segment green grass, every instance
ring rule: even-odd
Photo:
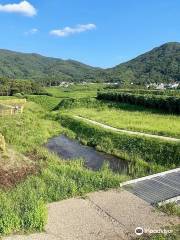
[[[166,203],[168,204],[164,204],[160,206],[158,206],[158,208],[159,210],[166,213],[167,214],[172,216],[176,216],[180,217],[180,206],[178,204],[174,203]]]
[[[60,87],[54,87],[46,88],[46,91],[51,94],[55,97],[62,98],[77,98],[92,97],[96,97],[98,88],[99,89],[102,89],[104,86],[104,84],[88,84],[84,85],[80,84],[76,84],[76,85],[69,86],[68,88]]]
[[[61,100],[55,97],[48,96],[44,95],[28,95],[26,96],[28,101],[31,101],[36,103],[43,107],[45,109],[49,111],[53,110],[60,102]]]
[[[42,231],[46,222],[47,211],[46,210],[46,203],[86,194],[86,193],[97,190],[102,190],[113,187],[117,187],[121,181],[125,180],[126,177],[115,175],[105,167],[102,171],[95,172],[85,169],[80,161],[70,162],[60,162],[58,158],[52,154],[49,153],[43,149],[39,149],[37,153],[39,159],[43,159],[43,162],[46,162],[46,168],[45,166],[37,176],[31,176],[26,180],[12,189],[6,192],[2,191],[0,193],[0,234],[8,234],[12,232],[23,231]]]
[[[5,137],[7,144],[9,144],[17,151],[21,153],[26,154],[31,157],[31,161],[35,161],[38,171],[36,175],[31,175],[21,183],[9,189],[0,189],[0,235],[4,235],[16,232],[23,232],[42,231],[46,222],[47,214],[46,203],[85,194],[92,191],[105,189],[119,186],[120,182],[127,179],[127,176],[122,176],[112,173],[106,166],[102,170],[96,172],[86,169],[83,165],[81,161],[65,161],[61,160],[56,156],[50,153],[44,148],[42,146],[50,137],[62,133],[64,129],[60,126],[59,122],[47,119],[46,120],[47,112],[37,104],[29,102],[26,106],[23,114],[10,117],[4,117],[0,118],[0,131]]]
[[[48,90],[46,90],[50,93],[55,97],[62,98],[75,98],[92,97],[96,97],[96,91],[92,90],[85,90],[81,91],[83,90],[76,91],[66,90],[62,90],[59,88],[51,88]]]
[[[21,230],[28,231],[42,231],[45,223],[47,214],[45,204],[49,202],[60,200],[79,195],[83,195],[91,191],[113,187],[117,187],[122,180],[125,180],[125,178],[113,174],[108,170],[104,170],[97,172],[90,171],[84,168],[80,162],[59,163],[55,156],[44,153],[42,157],[48,161],[48,166],[45,167],[39,175],[30,177],[25,181],[12,190],[5,192],[1,192],[0,199],[0,234],[7,234],[12,232]]]
[[[26,103],[26,99],[24,98],[25,99],[15,98],[6,98],[2,99],[2,97],[0,100],[0,104],[8,105],[13,106],[18,104],[19,105],[24,105]]]
[[[127,104],[119,104],[119,109],[111,107],[103,109],[95,108],[83,108],[71,109],[71,115],[77,115],[91,119],[101,123],[103,123],[116,128],[129,130],[160,135],[180,138],[180,116],[168,114],[154,113],[150,111],[141,110],[141,108],[131,107]]]
[[[57,117],[60,121],[63,126],[70,129],[75,133],[77,138],[82,141],[91,146],[96,147],[100,150],[113,154],[123,159],[125,159],[131,162],[138,162],[140,166],[140,171],[144,169],[144,174],[146,175],[149,169],[149,173],[152,173],[169,169],[176,167],[179,163],[180,157],[180,142],[166,141],[160,139],[147,137],[146,136],[134,135],[126,133],[112,131],[108,129],[103,128],[88,122],[76,118],[71,116],[71,114],[64,114],[60,113]]]
[[[13,116],[0,117],[0,131],[5,138],[6,142],[16,151],[30,157],[30,161],[35,161],[38,171],[36,175],[31,175],[22,182],[9,189],[0,189],[0,235],[9,234],[15,232],[28,231],[42,231],[46,222],[47,214],[46,204],[50,202],[77,196],[83,196],[87,193],[93,191],[106,189],[119,186],[119,183],[127,179],[127,177],[112,173],[105,165],[102,170],[96,172],[86,169],[81,161],[65,161],[61,160],[56,156],[43,148],[43,144],[51,137],[68,131],[61,126],[59,121],[55,121],[56,113],[50,113],[50,111],[59,104],[62,92],[55,94],[57,97],[41,96],[28,96],[28,100],[34,102],[28,102],[24,110],[23,114]],[[101,117],[101,121],[110,121],[111,117],[117,119],[112,122],[121,123],[125,128],[129,118],[133,121],[131,127],[138,127],[143,131],[148,131],[152,121],[153,131],[158,129],[154,122],[161,123],[157,121],[158,117],[162,119],[168,117],[171,123],[174,117],[179,122],[179,117],[168,115],[164,115],[142,110],[135,111],[127,107],[127,105],[119,105],[120,108],[109,108],[103,105],[102,109],[87,109],[83,108],[62,110],[71,114],[90,114],[90,117]],[[121,153],[126,149],[131,155],[135,150],[139,155],[139,149],[144,149],[144,141],[140,142],[138,138],[131,141],[123,135],[123,141],[128,142],[126,146],[119,140],[119,136],[104,135],[98,127],[96,130],[87,128],[78,124],[76,128],[79,134],[84,134],[85,140],[95,146],[99,144],[99,148],[107,152],[114,153],[113,148],[118,148],[122,144],[123,148]],[[84,93],[79,86],[69,88],[71,96],[79,98],[95,94],[96,89],[86,89]],[[158,145],[152,141],[152,145],[156,151],[159,151]],[[142,161],[143,168],[145,167],[149,168],[149,165]],[[66,98],[69,97],[69,92],[64,92]],[[141,128],[142,122],[145,119],[146,124]],[[169,127],[167,119],[163,127],[165,131],[165,124]],[[178,128],[176,128],[174,133],[177,137]],[[152,150],[151,158],[154,159],[153,155],[155,151]],[[151,150],[151,146],[148,141],[149,152]],[[164,154],[164,158],[168,158],[168,154]],[[147,123],[147,114],[150,119]],[[167,148],[171,147],[167,142]],[[53,87],[50,91],[55,91]],[[55,89],[59,92],[59,88]],[[164,151],[162,146],[161,151]],[[159,169],[159,164],[156,168]]]
[[[141,240],[179,240],[180,238],[180,225],[177,225],[173,226],[165,228],[167,231],[168,229],[172,231],[172,233],[164,234],[161,233],[157,234],[150,234],[145,236],[143,235],[138,239]],[[180,217],[180,206],[178,204],[174,203],[169,203],[159,206],[157,206],[157,210],[165,213],[170,216],[175,216]]]
[[[180,97],[169,96],[165,95],[143,94],[129,93],[122,92],[115,90],[113,91],[99,91],[97,94],[97,99],[102,100],[112,101],[118,103],[126,103],[135,105],[139,106],[143,106],[147,108],[156,109],[161,111],[161,112],[173,114],[179,114],[180,112]]]
[[[0,110],[7,110],[11,108],[11,107],[4,105],[0,103]]]
[[[16,147],[19,151],[24,152],[28,151],[30,149],[34,149],[32,148],[42,144],[49,138],[54,135],[57,135],[60,131],[61,129],[58,123],[54,121],[51,121],[47,119],[45,119],[45,113],[43,109],[38,105],[34,103],[27,103],[25,109],[24,113],[19,115],[11,116],[0,117],[0,131],[5,138],[6,142]]]
[[[0,96],[0,100],[6,100],[17,99],[17,97],[11,96]]]

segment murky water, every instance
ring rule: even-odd
[[[111,169],[116,172],[128,174],[128,162],[124,160],[120,159],[109,154],[103,153],[98,151],[92,147],[81,145],[77,140],[73,140],[69,138],[64,135],[59,135],[61,136],[50,139],[46,146],[48,149],[64,159],[78,159],[80,158],[84,160],[85,164],[85,166],[89,168],[94,170],[98,170],[102,167],[105,162],[108,162]]]

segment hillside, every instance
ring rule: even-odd
[[[55,58],[45,57],[38,54],[28,54],[15,52],[7,50],[0,50],[0,76],[19,79],[25,79],[46,80],[50,83],[55,84],[56,81],[81,81],[85,79],[88,81],[91,81],[97,78],[98,72],[101,71],[97,68],[94,68],[76,61],[70,60],[64,60]]]
[[[45,57],[38,54],[28,54],[15,52],[7,50],[0,50],[0,77],[6,77],[20,79],[33,79],[45,85],[56,85],[63,81],[75,81],[79,82],[84,81],[112,81],[116,82],[119,81],[127,83],[133,82],[142,84],[151,82],[169,82],[180,81],[180,43],[167,43],[137,57],[134,59],[110,69],[105,69],[95,68],[73,60],[64,60],[55,58]]]
[[[108,69],[107,72],[116,80],[120,80],[124,82],[146,83],[151,82],[165,82],[180,81],[180,43],[174,42],[170,43],[167,43],[148,52],[139,56],[136,58],[125,63],[119,65],[111,69]]]

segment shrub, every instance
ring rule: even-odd
[[[144,94],[157,95],[172,96],[180,96],[180,91],[178,90],[169,90],[171,89],[165,90],[155,90],[139,89],[116,89],[116,91],[120,92],[129,93]]]
[[[24,94],[22,93],[17,93],[12,96],[19,98],[23,98],[24,96]]]
[[[179,114],[180,112],[180,97],[168,96],[157,95],[143,94],[145,95],[140,94],[136,94],[123,92],[114,91],[111,91],[107,92],[98,92],[97,94],[97,98],[100,100],[108,100],[117,102],[121,102],[133,104],[162,110],[162,111],[170,113],[174,113]]]
[[[100,108],[105,107],[105,104],[101,103],[103,102],[98,101],[94,98],[67,98],[69,99],[64,99],[59,103],[55,109],[56,110],[60,109],[77,108],[85,107],[88,108],[97,107],[95,108],[99,107]]]

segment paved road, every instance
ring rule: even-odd
[[[173,221],[174,225],[178,223],[178,219],[169,217],[162,213],[155,211],[153,207],[146,202],[132,194],[124,190],[111,190],[104,192],[97,192],[87,195],[87,198],[82,199],[76,198],[71,199],[49,204],[48,209],[48,221],[45,229],[45,233],[35,234],[27,236],[12,236],[2,239],[5,240],[127,240],[135,236],[134,231],[136,227],[140,226],[144,228],[157,229],[170,225]]]
[[[180,142],[180,139],[169,137],[162,136],[150,134],[144,133],[133,131],[120,129],[109,126],[105,124],[103,124],[93,120],[90,120],[90,119],[78,116],[74,116],[75,118],[86,121],[87,122],[91,123],[104,128],[107,129],[118,132],[126,133],[134,135],[138,135],[154,138],[163,139],[161,140],[171,141]]]

